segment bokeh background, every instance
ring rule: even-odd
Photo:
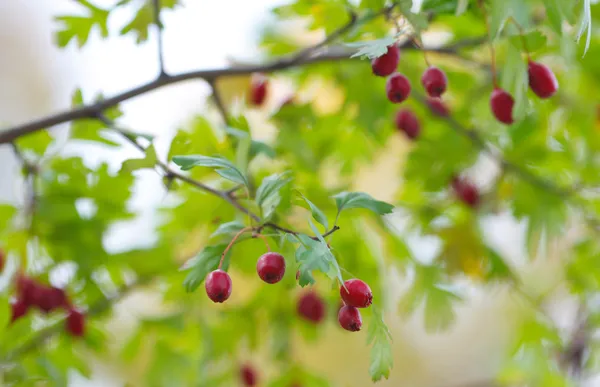
[[[111,96],[152,79],[158,69],[154,29],[148,42],[137,45],[132,35],[101,40],[95,32],[82,50],[73,45],[59,50],[52,41],[57,25],[53,19],[56,15],[77,13],[81,10],[74,1],[2,0],[0,5],[0,120],[4,127],[25,122],[70,107],[72,92],[79,87],[89,99],[98,93]],[[491,290],[470,289],[470,301],[458,307],[456,323],[448,332],[427,335],[418,315],[408,321],[399,317],[393,306],[405,289],[403,276],[391,267],[387,274],[390,307],[385,314],[393,334],[394,368],[389,380],[381,382],[380,386],[467,387],[486,386],[500,366],[514,326],[519,320],[518,307],[510,293],[501,287]],[[232,1],[186,0],[183,8],[163,13],[165,66],[169,72],[221,67],[236,63],[261,61],[257,45],[262,26],[269,20],[268,9],[282,2],[273,0]],[[119,121],[125,126],[155,135],[158,152],[164,154],[176,129],[198,113],[217,115],[209,100],[211,88],[200,80],[162,88],[121,104],[124,115]],[[326,333],[318,343],[299,344],[296,360],[329,377],[340,386],[362,387],[370,384],[368,373],[368,352],[364,335],[347,336],[330,321],[325,326]],[[570,241],[568,235],[543,257],[532,262],[525,259],[524,227],[509,215],[500,213],[484,221],[487,242],[514,262],[536,288],[555,287],[561,263],[559,249]],[[161,184],[160,176],[144,172],[136,182],[133,204],[138,215],[136,219],[119,225],[104,242],[111,252],[154,243],[155,208],[164,200],[164,191],[154,188]],[[356,175],[355,188],[392,202],[407,145],[401,137],[394,137],[379,156]],[[150,292],[135,292],[118,304],[107,330],[112,344],[117,347],[126,340],[138,318],[162,313],[160,298]],[[76,387],[136,385],[139,370],[121,366],[118,361],[90,356],[94,376],[89,381],[73,373],[69,384]],[[0,201],[19,202],[24,194],[18,165],[9,147],[0,147]],[[106,161],[117,171],[123,160],[138,155],[134,147],[111,150],[81,144],[61,147],[62,152],[83,155],[90,164]],[[276,78],[266,107],[245,112],[254,125],[262,128],[255,136],[268,140],[274,129],[266,122],[266,113],[289,95],[290,85]],[[577,304],[559,292],[548,309],[567,333],[571,329]],[[427,260],[439,248],[436,241],[408,235],[408,242],[415,255]],[[315,96],[308,90],[306,98],[317,98],[324,109],[335,103],[336,95],[324,85]],[[288,28],[300,40],[316,41],[322,34],[305,33],[300,22]],[[473,177],[483,185],[492,170],[484,163]],[[242,79],[223,86],[225,94],[234,93],[248,82]],[[261,368],[269,369],[268,361],[260,353],[246,355]],[[110,18],[112,31],[132,16],[120,11],[119,16]],[[405,220],[401,212],[389,218],[401,232]],[[429,43],[443,42],[444,36],[431,35],[424,38]],[[98,6],[110,5],[113,1],[97,0]],[[60,138],[62,127],[53,129]],[[589,386],[600,384],[590,379]]]

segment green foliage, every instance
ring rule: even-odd
[[[139,143],[139,155],[123,161],[120,170],[64,154],[48,130],[40,130],[13,141],[22,169],[24,193],[17,204],[0,203],[0,244],[12,265],[48,284],[61,277],[72,302],[88,313],[86,336],[79,341],[64,334],[61,311],[44,315],[35,311],[11,324],[9,301],[15,294],[9,277],[3,276],[0,307],[0,363],[6,365],[0,379],[8,385],[67,385],[73,369],[85,377],[91,376],[89,354],[115,359],[143,375],[136,383],[149,386],[182,385],[232,386],[238,383],[240,358],[261,351],[273,366],[261,383],[271,387],[309,386],[322,387],[335,384],[296,361],[296,339],[310,343],[323,338],[323,328],[298,318],[295,300],[307,285],[327,302],[327,319],[338,311],[340,284],[351,275],[370,284],[377,300],[394,299],[383,275],[393,267],[406,275],[407,289],[392,312],[379,305],[362,310],[370,349],[369,373],[374,381],[395,377],[393,332],[384,324],[391,313],[406,318],[417,315],[427,333],[435,334],[451,328],[463,296],[456,284],[465,282],[481,288],[506,287],[526,300],[511,316],[517,325],[497,379],[506,384],[565,387],[571,383],[555,354],[569,350],[552,322],[541,311],[537,298],[527,295],[528,283],[508,257],[487,240],[484,221],[503,212],[524,225],[525,248],[531,260],[549,253],[566,255],[562,284],[585,305],[600,288],[598,228],[600,205],[597,195],[600,144],[596,89],[600,79],[600,40],[594,33],[600,7],[590,1],[532,0],[485,0],[483,11],[476,0],[425,0],[416,14],[411,0],[292,0],[274,8],[259,42],[265,56],[278,64],[266,66],[300,91],[292,103],[263,111],[275,129],[273,140],[257,141],[245,115],[227,117],[226,126],[199,114],[173,133],[164,165],[157,155],[161,139],[113,124],[122,114],[118,106],[97,110],[91,107],[104,96],[86,97],[79,88],[72,94],[72,108],[94,112],[71,122],[69,142],[94,144],[107,160],[127,141]],[[426,59],[446,72],[450,87],[443,97],[452,117],[436,117],[424,103],[419,78],[428,65],[417,47],[405,45],[398,69],[413,82],[413,93],[400,107],[387,101],[384,77],[374,77],[368,63],[354,58],[372,59],[383,55],[391,43],[416,38],[429,31],[448,33],[447,47],[432,46]],[[105,10],[86,0],[78,0],[82,13],[58,16],[57,46],[85,45],[94,34],[107,39],[115,14],[127,18],[116,30],[142,44],[158,31],[153,0],[122,0]],[[155,169],[167,184],[155,188],[166,198],[156,209],[160,224],[142,229],[153,234],[147,245],[117,249],[108,241],[137,218],[132,194],[141,169]],[[135,287],[142,287],[163,298],[164,314],[142,317],[116,355],[109,351],[106,323],[113,302]],[[479,163],[486,156],[502,170],[479,188],[482,202],[475,209],[459,201],[451,186],[453,176],[477,174]],[[214,307],[204,296],[201,286],[209,272],[217,268],[223,255],[223,267],[234,279],[232,302]],[[556,74],[561,88],[554,97],[542,100],[529,90],[528,59],[547,64]],[[265,241],[286,258],[287,271],[278,285],[265,285],[256,278],[256,259],[265,252]],[[488,97],[493,88],[491,69],[496,68],[499,85],[515,97],[514,125],[500,125],[491,115]],[[281,32],[289,20],[305,19],[309,31],[331,35],[327,46],[300,53],[304,40]],[[399,108],[410,108],[423,127],[419,138],[411,142],[395,128],[394,117]],[[421,262],[406,236],[413,234],[435,240],[440,247],[432,261]],[[397,179],[384,193],[371,186],[368,190],[390,204],[361,191],[365,174],[384,173],[384,180]],[[572,224],[580,225],[577,243],[559,252],[547,248],[568,233]],[[396,232],[393,211],[407,219],[407,233]],[[160,0],[161,10],[176,10],[184,1]],[[247,75],[242,65],[217,77]],[[597,311],[587,321],[590,331],[600,325]],[[493,67],[486,37],[489,32],[496,53]],[[173,176],[171,162],[186,173]],[[236,105],[224,109],[246,114]],[[592,358],[585,367],[598,367]]]

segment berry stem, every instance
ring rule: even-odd
[[[523,28],[517,20],[512,16],[510,16],[507,20],[512,22],[516,27],[518,29],[520,38],[522,43],[523,49],[525,52],[528,60],[530,60],[530,53],[528,49],[525,37],[524,29]]]
[[[428,59],[427,51],[425,50],[421,39],[415,36],[411,39],[413,43],[423,54],[423,57],[427,67],[431,67],[431,65]]]
[[[491,32],[490,24],[486,10],[484,5],[483,0],[479,0],[478,5],[482,12],[485,23],[488,39],[490,49],[491,61],[491,68],[493,84],[494,88],[498,88],[495,52]]]
[[[235,242],[243,233],[254,230],[254,228],[252,227],[246,227],[242,229],[232,238],[232,239],[223,252],[220,259],[218,267],[218,270],[220,270],[222,266],[225,257],[227,253],[231,248]]]
[[[271,248],[270,247],[266,236],[259,233],[255,233],[251,236],[254,238],[258,238],[257,237],[263,240],[266,246],[268,252],[271,252]]]

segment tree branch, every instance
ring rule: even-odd
[[[227,68],[191,71],[169,76],[163,76],[109,98],[94,103],[58,113],[27,123],[2,130],[0,130],[0,144],[10,142],[22,136],[60,124],[80,119],[92,118],[107,109],[125,101],[147,93],[162,87],[190,80],[200,79],[210,83],[221,77],[252,74],[256,72],[269,73],[297,66],[333,61],[348,60],[356,51],[341,47],[335,47],[325,50],[319,54],[314,53],[348,31],[353,25],[366,22],[387,12],[388,8],[379,12],[360,18],[352,18],[348,23],[316,45],[303,49],[292,55],[283,57],[266,64],[236,66]],[[446,48],[427,50],[432,52],[449,53],[454,53],[467,46],[481,44],[479,39],[468,39],[465,44],[457,43]],[[416,49],[409,41],[400,47],[406,50]]]

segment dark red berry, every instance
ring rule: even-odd
[[[390,101],[394,103],[399,103],[405,100],[409,96],[411,89],[410,83],[408,79],[403,75],[399,73],[395,73],[388,78],[386,84],[386,90],[387,96]]]
[[[436,98],[430,97],[427,99],[427,103],[431,111],[435,114],[440,116],[445,117],[449,116],[449,110],[444,102],[439,98]]]
[[[258,106],[262,105],[266,99],[267,93],[268,82],[266,77],[262,74],[254,74],[251,78],[250,93],[249,97],[250,101],[253,105]]]
[[[299,299],[297,305],[297,311],[300,316],[305,319],[316,324],[320,323],[323,319],[325,314],[325,304],[322,298],[314,292],[310,291],[303,294]]]
[[[430,97],[440,97],[446,90],[448,81],[445,73],[440,69],[436,67],[432,66],[427,69],[422,75],[421,80],[423,86],[427,92]]]
[[[44,287],[39,287],[39,295],[36,306],[38,306],[43,312],[48,313],[55,309],[62,308],[69,308],[69,302],[66,294],[63,289],[58,288],[54,287]]]
[[[342,328],[349,331],[360,331],[362,324],[362,319],[359,310],[355,307],[347,305],[340,309],[338,316],[338,321]]]
[[[232,282],[230,276],[222,270],[218,269],[208,274],[205,281],[205,286],[208,297],[215,303],[221,303],[225,301],[230,297],[232,290]]]
[[[85,315],[81,312],[75,309],[71,309],[67,317],[66,322],[66,329],[69,334],[76,337],[80,337],[84,335],[85,331]]]
[[[25,301],[21,299],[17,299],[17,300],[11,303],[11,322],[15,321],[26,314],[29,308],[29,306]]]
[[[257,385],[257,377],[256,372],[253,367],[252,367],[248,365],[245,365],[241,367],[240,371],[240,375],[243,386],[251,387]]]
[[[479,191],[477,187],[471,182],[463,178],[454,177],[452,181],[452,186],[455,192],[459,199],[470,207],[474,208],[479,204],[480,198]]]
[[[558,82],[554,74],[550,68],[545,65],[530,60],[528,64],[528,69],[529,85],[532,91],[540,98],[548,98],[555,94],[558,89]]]
[[[490,103],[491,109],[494,115],[499,122],[506,124],[511,124],[514,122],[513,117],[513,112],[514,100],[510,94],[504,90],[499,88],[495,88],[491,95],[490,99]]]
[[[404,132],[407,137],[411,139],[414,139],[418,137],[421,129],[419,121],[415,114],[411,110],[407,109],[403,109],[398,111],[395,118],[395,123],[397,128],[403,132]]]
[[[16,281],[16,289],[19,300],[20,299],[30,306],[39,306],[44,295],[45,287],[37,282],[33,279],[29,277],[23,275],[19,275]]]
[[[387,47],[387,52],[383,55],[377,58],[373,59],[371,63],[372,67],[373,74],[384,77],[389,75],[393,73],[397,68],[399,61],[400,56],[400,52],[399,48],[395,45],[391,45]]]
[[[361,280],[357,279],[351,279],[344,282],[344,286],[340,286],[340,293],[341,297],[346,304],[354,307],[361,308],[366,308],[372,304],[373,296],[372,292],[370,288],[366,283]]]
[[[272,284],[279,282],[283,277],[285,273],[286,264],[284,258],[281,254],[273,252],[269,252],[264,254],[258,259],[257,266],[257,272],[260,278],[267,283]]]

